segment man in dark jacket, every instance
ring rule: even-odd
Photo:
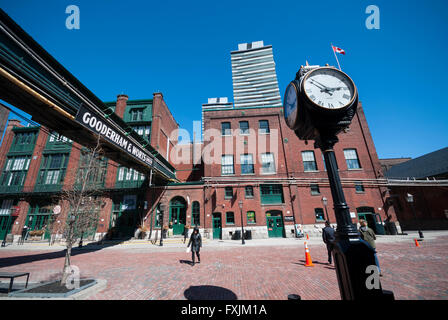
[[[187,225],[185,225],[183,233],[184,237],[183,243],[185,243],[188,236],[189,230],[189,226]]]
[[[202,246],[202,238],[199,232],[199,231],[198,227],[195,227],[192,234],[191,234],[189,242],[187,246],[188,247],[189,247],[191,243],[192,263],[193,267],[195,263],[195,252],[198,259],[198,263],[200,263],[200,249]]]
[[[333,228],[330,225],[329,221],[325,221],[325,226],[322,230],[322,235],[323,241],[326,245],[327,246],[328,258],[328,264],[332,264],[332,254],[331,252],[333,248],[333,243],[335,240],[335,232]]]

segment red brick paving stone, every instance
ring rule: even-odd
[[[240,299],[274,299],[287,299],[288,294],[299,294],[304,300],[319,299],[340,299],[335,270],[325,264],[327,257],[326,248],[322,245],[312,244],[310,251],[315,267],[304,267],[304,254],[303,243],[299,242],[297,246],[273,247],[237,247],[219,248],[205,247],[201,254],[202,262],[193,267],[188,264],[180,263],[179,260],[188,260],[192,257],[184,252],[146,252],[141,249],[124,249],[102,250],[78,254],[72,257],[72,263],[80,268],[81,276],[106,279],[107,287],[102,291],[88,298],[90,299],[185,299],[184,293],[190,286],[211,285],[225,288],[232,291]],[[448,237],[440,237],[436,240],[424,240],[419,248],[409,242],[379,243],[377,248],[382,271],[384,275],[381,279],[383,288],[394,292],[396,299],[448,299]],[[25,270],[31,273],[30,282],[46,280],[61,272],[63,257],[52,259],[28,262],[2,268],[1,271],[16,271]],[[2,263],[2,258],[25,255],[44,254],[49,251],[25,251],[0,250],[0,267]]]

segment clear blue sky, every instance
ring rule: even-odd
[[[101,0],[71,1],[0,0],[0,6],[40,44],[103,101],[114,101],[117,94],[124,93],[131,99],[151,98],[154,91],[161,91],[177,122],[191,132],[193,120],[201,120],[201,104],[207,102],[207,98],[227,96],[233,102],[230,56],[230,51],[237,49],[238,43],[262,40],[273,47],[281,94],[300,66],[307,60],[312,64],[336,63],[329,43],[344,48],[348,54],[340,56],[341,68],[352,77],[357,85],[378,153],[381,158],[407,156],[416,157],[448,146],[448,40],[448,0],[414,1],[369,0],[259,1],[132,1]],[[365,27],[366,7],[372,3],[380,8],[380,30],[369,30]],[[80,8],[80,30],[68,30],[65,26],[66,17],[65,8],[72,3]]]

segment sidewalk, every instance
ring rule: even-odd
[[[104,279],[108,283],[104,289],[84,299],[189,299],[192,291],[201,294],[205,292],[213,299],[222,299],[221,293],[225,290],[230,291],[239,299],[254,300],[272,299],[286,301],[288,294],[299,294],[303,300],[318,299],[340,299],[339,291],[334,266],[327,264],[327,251],[321,240],[316,237],[309,239],[310,253],[315,267],[305,267],[304,239],[276,239],[248,240],[244,246],[240,241],[209,241],[201,251],[201,263],[194,266],[190,264],[191,254],[185,252],[185,244],[179,244],[160,247],[149,244],[138,244],[120,245],[94,250],[74,249],[72,257],[72,264],[78,267],[82,278]],[[417,248],[414,243],[415,233],[404,236],[389,236],[379,237],[377,245],[378,256],[383,274],[381,282],[384,289],[393,291],[396,299],[448,299],[448,232],[424,232],[425,238]],[[34,246],[32,250],[16,249],[21,246],[11,246],[0,249],[0,265],[5,272],[30,272],[30,283],[53,280],[60,276],[64,261],[63,247],[50,247],[49,251],[47,246]],[[215,291],[209,292],[211,286]]]
[[[163,240],[163,246],[159,247],[159,240],[154,245],[151,241],[145,240],[129,240],[118,243],[114,241],[109,242],[105,241],[103,245],[97,245],[93,243],[85,242],[82,248],[78,248],[78,246],[73,247],[74,250],[120,250],[141,249],[160,252],[179,251],[185,250],[188,241],[184,244],[182,238],[168,238]],[[245,247],[287,246],[303,246],[306,237],[301,238],[279,238],[259,239],[245,240]],[[31,251],[35,250],[42,251],[57,251],[64,250],[66,246],[56,243],[50,246],[47,241],[37,243],[26,243],[23,245],[11,244],[1,248],[0,251],[17,250]],[[241,240],[215,240],[203,239],[203,250],[242,247]],[[414,238],[420,239],[417,231],[407,231],[408,235],[378,235],[376,242],[383,243],[412,242]],[[448,236],[448,231],[424,231],[424,240],[433,240],[441,236]],[[308,244],[315,246],[324,245],[321,237],[311,235],[309,240],[307,240]]]
[[[185,252],[185,244],[174,244],[161,247],[146,243],[132,243],[89,250],[81,249],[73,249],[72,264],[78,267],[82,278],[104,279],[108,283],[104,289],[85,298],[92,299],[190,299],[189,292],[194,291],[201,293],[206,292],[211,286],[217,290],[212,292],[211,298],[220,299],[222,290],[231,291],[238,299],[255,300],[273,299],[286,300],[289,293],[299,294],[303,300],[318,299],[340,299],[335,270],[333,265],[328,265],[326,248],[318,237],[311,237],[309,241],[310,253],[315,267],[305,268],[304,239],[275,239],[247,240],[245,246],[239,241],[208,241],[201,251],[201,263],[194,266],[190,264],[191,254]],[[407,236],[378,236],[378,256],[384,276],[381,280],[384,289],[393,291],[396,299],[448,299],[448,232],[429,232],[424,232],[425,239],[420,247],[416,247],[413,240],[418,233],[412,233]],[[30,283],[53,280],[60,276],[64,261],[63,246],[28,246],[10,246],[0,249],[0,266],[4,272],[30,271]]]

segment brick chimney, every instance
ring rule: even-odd
[[[124,114],[127,104],[128,96],[124,94],[119,94],[121,95],[117,95],[117,100],[116,104],[115,113],[121,118],[123,118]]]
[[[22,125],[20,120],[15,119],[11,119],[8,121],[7,128],[12,129],[14,127],[23,127],[23,125]]]
[[[23,126],[19,120],[14,119],[10,119],[8,122],[4,136],[0,146],[0,168],[4,168],[4,163],[6,160],[6,155],[8,152],[14,138],[14,134],[12,130],[15,127],[23,127]]]

